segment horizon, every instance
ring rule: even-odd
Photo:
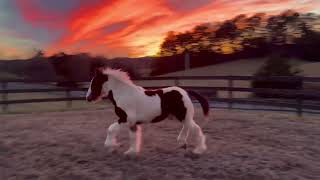
[[[21,59],[26,59],[33,56],[37,50],[42,50],[48,54],[52,54],[64,51],[69,54],[80,53],[89,53],[93,55],[101,55],[108,58],[127,57],[135,58],[140,57],[153,56],[159,52],[159,47],[169,31],[184,32],[204,23],[210,23],[223,21],[234,17],[240,14],[252,15],[256,13],[277,14],[286,10],[294,10],[300,12],[311,12],[319,14],[320,5],[320,1],[308,0],[301,1],[297,0],[246,0],[234,2],[230,0],[218,0],[214,1],[206,0],[200,0],[196,2],[191,0],[186,1],[182,4],[177,0],[170,0],[152,1],[138,0],[134,1],[130,0],[84,0],[80,2],[75,0],[64,1],[60,0],[31,0],[27,1],[19,0],[5,0],[0,2],[0,35],[2,40],[0,43],[0,60]]]

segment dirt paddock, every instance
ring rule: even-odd
[[[180,149],[176,143],[176,139],[181,128],[180,122],[167,120],[158,124],[143,126],[144,135],[142,152],[138,158],[129,158],[122,155],[128,146],[128,136],[126,132],[122,132],[120,139],[123,144],[116,153],[109,154],[103,146],[106,135],[106,129],[116,118],[111,109],[101,110],[63,112],[9,115],[0,115],[0,180],[36,179],[55,180],[76,180],[99,179],[108,180],[119,179],[133,180],[200,179],[215,179],[270,180],[277,179],[281,180],[308,179],[320,179],[320,117],[313,115],[306,115],[300,119],[295,114],[264,112],[255,112],[230,110],[218,110],[214,109],[208,123],[203,122],[201,113],[196,115],[196,120],[204,130],[207,137],[208,151],[200,156],[193,156],[188,150]],[[188,147],[192,149],[192,138]]]

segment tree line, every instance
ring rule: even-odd
[[[263,13],[259,13],[248,17],[242,14],[237,16],[232,19],[217,23],[209,23],[199,25],[187,32],[179,33],[173,31],[169,32],[160,47],[159,56],[169,56],[181,54],[187,51],[193,53],[210,53],[219,56],[236,54],[240,57],[261,57],[276,51],[284,55],[297,57],[309,60],[319,61],[320,53],[316,51],[320,44],[320,16],[312,13],[300,13],[290,10],[277,15],[269,16]]]
[[[268,15],[263,13],[259,13],[249,16],[242,14],[224,22],[207,23],[199,25],[188,31],[180,33],[172,31],[168,33],[161,45],[158,55],[164,59],[175,56],[178,63],[170,63],[174,65],[176,64],[178,69],[182,69],[181,62],[183,65],[183,54],[187,52],[191,54],[191,66],[195,67],[233,60],[265,57],[273,54],[277,54],[285,58],[297,58],[312,61],[320,61],[320,51],[317,50],[320,46],[320,15],[312,13],[301,13],[289,10],[277,15]],[[154,74],[160,74],[166,70],[166,61],[157,63],[158,69],[154,71]]]

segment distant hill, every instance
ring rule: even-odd
[[[13,74],[6,72],[2,71],[0,72],[0,76],[1,78],[0,79],[16,79],[20,79],[19,76],[15,75],[17,74]]]
[[[254,74],[265,62],[267,58],[260,58],[256,59],[246,59],[230,61],[231,62],[220,63],[215,65],[211,65],[203,67],[194,68],[192,69],[174,72],[165,74],[160,76],[222,76],[226,75],[245,76],[250,76]],[[292,64],[294,68],[298,68],[302,71],[301,75],[308,76],[320,76],[320,63],[313,63],[309,61],[302,60],[296,59],[291,59],[289,64]]]
[[[45,78],[49,79],[53,79],[57,78],[53,69],[51,65],[48,61],[44,61],[37,59],[34,59],[30,60],[19,60],[1,61],[0,59],[0,79],[28,79],[39,80]]]
[[[143,77],[148,76],[154,71],[160,68],[162,68],[166,70],[156,75],[167,76],[193,76],[238,75],[253,75],[266,60],[266,58],[243,59],[237,60],[215,61],[206,61],[207,65],[202,62],[204,58],[191,59],[191,64],[193,68],[188,70],[184,71],[184,60],[183,56],[177,57],[151,58],[152,57],[138,58],[117,58],[109,60],[105,59],[97,59],[84,56],[70,56],[63,65],[68,67],[67,70],[74,81],[88,81],[90,77],[90,73],[93,64],[98,63],[98,65],[103,65],[115,68],[122,68],[126,70],[130,70],[135,72],[137,76]],[[52,81],[59,80],[64,80],[64,77],[57,75],[55,68],[52,63],[54,60],[46,58],[35,58],[27,60],[22,60],[0,61],[0,79],[9,79],[13,80],[17,79],[36,80],[48,80]],[[302,75],[309,76],[320,76],[320,63],[313,62],[295,59],[291,59],[290,63],[302,70]],[[200,59],[202,64],[195,64],[195,62]]]
[[[0,79],[9,79],[13,80],[17,79],[36,80],[61,80],[64,78],[60,76],[62,75],[57,75],[56,71],[52,63],[54,60],[46,58],[34,58],[26,60],[0,60]],[[152,58],[145,57],[147,58],[118,58],[110,60],[105,59],[102,63],[103,65],[115,68],[129,67],[137,71],[141,76],[145,76],[149,75],[151,71],[151,67],[153,63]],[[73,80],[79,81],[88,80],[90,74],[90,70],[91,66],[95,60],[94,58],[90,58],[85,56],[76,56],[69,58],[64,62],[68,63],[63,65],[68,67],[68,71],[71,75]]]

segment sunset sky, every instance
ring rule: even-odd
[[[231,18],[239,14],[252,14],[258,12],[264,12],[274,14],[287,9],[291,9],[303,12],[313,12],[320,13],[320,0],[0,0],[0,59],[8,59],[27,58],[33,55],[36,49],[42,49],[50,54],[62,51],[69,53],[86,52],[98,55],[104,55],[107,57],[137,57],[150,55],[154,55],[158,50],[160,44],[168,31],[175,31],[182,32],[188,30],[201,23],[220,21]]]

